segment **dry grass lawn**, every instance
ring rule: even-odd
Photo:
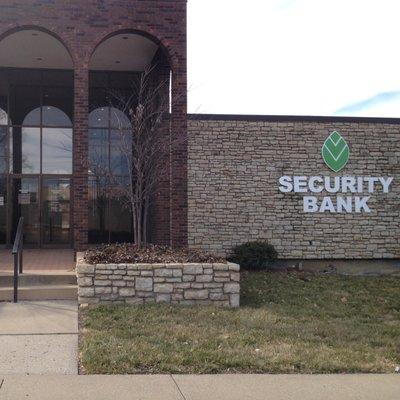
[[[162,305],[149,305],[144,307],[102,306],[86,310],[82,314],[81,362],[86,373],[95,374],[172,373],[318,373],[393,372],[396,366],[400,364],[400,278],[390,277],[353,277],[274,273],[243,273],[242,286],[242,308],[235,310],[208,308],[191,308]]]

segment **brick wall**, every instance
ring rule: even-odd
[[[189,243],[191,247],[197,247],[221,254],[228,253],[234,245],[250,240],[265,239],[275,245],[281,257],[286,259],[385,258],[400,258],[400,123],[380,120],[333,118],[250,118],[207,116],[189,119],[189,184],[188,188],[189,216]],[[278,180],[282,175],[395,177],[390,193],[384,194],[379,191],[371,195],[370,205],[372,210],[370,214],[361,213],[357,214],[304,213],[302,199],[304,194],[280,193]],[[321,156],[321,148],[326,138],[334,130],[340,131],[349,144],[351,153],[349,164],[337,175],[326,166]]]
[[[2,0],[0,6],[0,40],[12,33],[24,29],[40,29],[53,35],[65,45],[71,55],[74,66],[75,86],[74,151],[74,190],[73,231],[74,245],[77,250],[85,248],[87,241],[88,216],[87,211],[87,171],[82,160],[86,160],[88,149],[87,121],[88,105],[88,72],[91,56],[96,47],[106,38],[118,33],[130,31],[142,34],[157,42],[167,56],[173,74],[172,89],[172,113],[171,122],[174,132],[182,138],[186,138],[186,109],[187,105],[186,92],[187,83],[186,70],[186,0],[67,0]],[[160,188],[162,198],[170,202],[170,206],[161,205],[155,213],[160,219],[158,226],[164,231],[166,225],[169,231],[159,240],[165,242],[165,237],[176,246],[183,246],[187,244],[187,156],[186,139],[178,147],[171,152],[171,170],[170,195],[165,193],[165,187]]]

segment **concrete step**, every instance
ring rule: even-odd
[[[77,283],[76,275],[72,273],[73,274],[57,274],[28,273],[19,275],[19,286],[22,287],[36,286],[53,285],[76,285]],[[0,288],[5,288],[13,286],[13,275],[10,273],[0,273]]]
[[[50,300],[77,300],[77,285],[35,285],[33,286],[29,286],[19,287],[18,296],[19,301],[27,300],[31,301]],[[0,302],[4,302],[13,301],[13,287],[5,287],[0,289]]]

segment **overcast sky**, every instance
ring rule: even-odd
[[[189,113],[321,115],[400,117],[400,0],[188,0],[188,61],[189,83]]]

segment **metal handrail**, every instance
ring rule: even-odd
[[[12,252],[14,259],[14,303],[18,303],[18,288],[19,274],[23,274],[23,226],[24,218],[20,217],[16,233],[13,247]]]

